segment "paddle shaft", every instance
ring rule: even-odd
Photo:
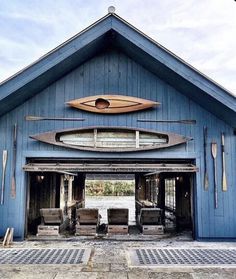
[[[216,165],[217,149],[217,143],[213,142],[212,143],[212,153],[213,161],[214,165],[213,163],[214,173],[214,194],[215,208],[219,207],[218,206],[218,197],[217,182]]]
[[[12,198],[15,198],[16,196],[16,162],[17,146],[17,124],[14,125],[13,134],[13,164],[11,186],[11,194]]]
[[[5,182],[5,174],[6,170],[7,156],[7,150],[3,150],[2,161],[2,168],[3,166],[2,172],[2,176],[1,191],[1,199],[0,204],[2,205],[4,202],[4,198]]]
[[[207,157],[206,159],[207,155],[207,128],[205,125],[203,129],[204,137],[204,189],[207,190],[208,190],[209,184],[209,182],[207,170]]]
[[[222,146],[221,144],[222,150],[222,189],[223,191],[227,191],[227,184],[226,173],[225,158],[225,139],[223,131],[221,134],[221,142]]]
[[[196,124],[196,120],[162,120],[146,119],[139,119],[136,121],[141,122],[149,122],[164,123],[172,123],[187,124]]]
[[[27,116],[24,118],[28,121],[36,121],[51,120],[56,121],[54,120],[59,121],[83,121],[86,119],[82,118],[66,118],[56,117],[52,117],[36,116]]]

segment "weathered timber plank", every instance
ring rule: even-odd
[[[128,225],[108,225],[108,234],[128,234]]]
[[[142,228],[142,233],[145,235],[155,235],[164,234],[164,226],[162,225],[155,225],[157,226],[151,225],[153,226],[149,225],[143,225]]]

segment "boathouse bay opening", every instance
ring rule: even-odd
[[[48,230],[47,235],[55,235],[55,231],[61,235],[93,235],[98,234],[106,236],[113,232],[118,233],[122,232],[132,234],[157,234],[165,236],[185,231],[194,232],[194,200],[196,167],[193,161],[174,160],[158,162],[143,160],[139,161],[131,160],[118,160],[114,161],[104,160],[95,161],[61,160],[52,160],[46,159],[30,159],[24,167],[28,177],[27,208],[26,224],[25,231],[27,236],[40,235],[39,229]],[[116,198],[118,186],[122,180],[122,187],[128,187],[122,190]],[[96,193],[96,198],[91,199],[95,191],[101,194]],[[125,194],[130,198],[121,200]],[[102,191],[108,194],[105,199]],[[93,190],[94,182],[98,184]],[[83,225],[82,218],[87,220]],[[79,209],[88,209],[86,212]]]
[[[128,225],[135,225],[135,174],[123,173],[119,174],[115,173],[103,174],[99,174],[86,174],[85,187],[85,208],[99,208],[100,222],[102,224],[108,224],[108,208],[128,208]]]

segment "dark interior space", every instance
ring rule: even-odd
[[[33,173],[29,175],[29,189],[28,196],[29,194],[28,201],[29,202],[28,209],[28,233],[32,234],[36,234],[37,230],[37,226],[41,223],[40,208],[58,208],[60,205],[60,175],[53,173]]]
[[[185,230],[193,230],[193,198],[192,193],[193,191],[192,186],[192,174],[182,173],[160,173],[162,174],[143,175],[136,175],[136,219],[139,216],[141,208],[146,207],[156,207],[162,209],[162,219],[165,226],[165,231],[175,231],[179,232]]]
[[[163,225],[165,233],[173,233],[193,230],[193,188],[194,174],[189,172],[159,172],[151,173],[146,171],[144,172],[129,172],[128,174],[133,176],[135,180],[135,203],[134,205],[136,225],[139,229],[140,221],[141,211],[145,209],[149,209],[153,208],[160,209],[160,220],[159,224]],[[86,176],[85,172],[47,172],[29,172],[28,178],[29,184],[27,214],[27,226],[26,231],[27,235],[36,235],[38,226],[43,223],[40,213],[40,209],[49,208],[54,208],[61,209],[63,216],[68,219],[70,225],[68,231],[73,234],[73,228],[76,223],[76,218],[75,214],[77,209],[86,207],[85,186]],[[112,177],[112,172],[105,174]],[[102,175],[97,172],[95,176]]]

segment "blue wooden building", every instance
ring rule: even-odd
[[[185,225],[192,230],[194,239],[236,239],[236,202],[236,100],[233,95],[115,14],[110,13],[50,52],[0,85],[0,168],[1,190],[0,221],[0,236],[4,235],[7,227],[14,227],[14,238],[23,239],[30,233],[34,233],[38,223],[39,209],[43,207],[60,207],[60,192],[61,182],[66,175],[73,177],[73,198],[83,202],[84,180],[88,172],[125,173],[135,174],[137,210],[140,198],[156,204],[160,198],[163,209],[168,207],[166,193],[167,184],[172,181],[175,188],[175,213],[180,225]],[[124,152],[100,150],[89,150],[55,145],[30,138],[30,136],[55,131],[61,131],[86,127],[100,127],[114,127],[112,133],[117,127],[130,128],[136,131],[157,131],[164,134],[173,133],[188,139],[185,143],[162,148]],[[69,101],[96,95],[124,95],[161,103],[151,108],[123,113],[98,113],[74,108],[65,103]],[[47,120],[31,121],[28,116],[51,118]],[[148,187],[150,179],[156,180],[155,189]],[[67,120],[69,118],[83,118],[84,121]],[[195,120],[188,124],[179,122],[181,120]],[[217,152],[215,160],[212,154],[212,147]],[[226,184],[222,182],[225,170]],[[208,183],[204,180],[207,173]],[[224,145],[222,150],[222,136]]]

